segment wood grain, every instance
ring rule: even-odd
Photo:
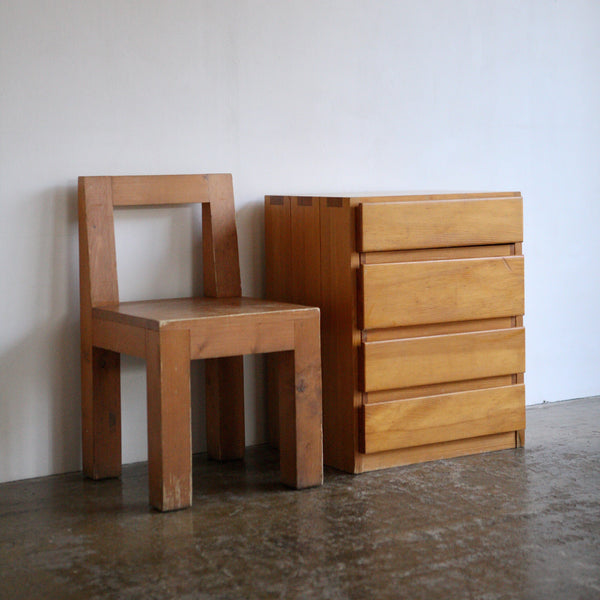
[[[525,422],[524,385],[510,386],[460,392],[380,404],[370,404],[365,406],[362,411],[364,437],[363,444],[363,452],[370,453],[460,439],[513,431],[524,428]]]
[[[190,356],[189,351],[189,333],[185,331],[149,331],[147,333],[146,365],[147,372],[148,448],[148,461],[150,502],[152,506],[162,511],[169,511],[189,507],[192,501],[191,440]]]
[[[355,231],[354,210],[347,199],[287,196],[278,197],[268,196],[265,200],[265,212],[278,211],[284,221],[277,226],[281,230],[289,233],[290,252],[277,252],[278,246],[270,241],[266,243],[267,261],[268,281],[278,273],[286,273],[291,277],[289,286],[283,285],[278,289],[285,294],[285,299],[321,308],[322,336],[328,336],[328,343],[322,343],[322,365],[325,385],[323,408],[324,456],[326,464],[350,471],[354,465],[357,423],[356,414],[353,404],[346,401],[349,393],[352,398],[356,376],[356,351],[361,339],[356,327],[355,289],[358,254],[353,264],[353,248]],[[280,376],[283,368],[281,355],[272,357],[273,369],[268,371],[271,378]],[[281,209],[289,200],[290,212]],[[360,404],[360,393],[356,402]],[[280,377],[276,381],[281,385]]]
[[[515,448],[515,432],[509,432],[486,436],[482,436],[451,441],[368,454],[362,454],[362,459],[355,471],[357,473],[417,463],[451,458],[479,453],[503,450]]]
[[[513,243],[522,241],[522,201],[520,195],[512,198],[439,200],[368,203],[361,204],[359,208],[360,230],[361,234],[358,241],[358,247],[362,252],[404,249],[446,247]]]
[[[119,302],[118,293],[112,200],[110,182],[106,178],[90,177],[80,177],[78,181],[80,300],[81,400],[83,470],[86,476],[96,479],[119,476],[121,471],[120,392],[120,357],[110,352],[94,351],[93,344],[92,307],[99,304]]]
[[[257,321],[273,321],[280,322],[291,317],[296,318],[310,315],[311,308],[301,305],[245,297],[231,298],[211,298],[195,297],[127,302],[93,308],[93,317],[106,321],[112,321],[137,327],[143,327],[156,330],[160,328],[175,329],[202,325],[204,323],[219,321],[224,324],[234,320],[248,324]]]
[[[291,301],[291,286],[292,272],[288,265],[291,265],[291,202],[289,197],[278,196],[280,197],[265,196],[265,289],[267,297],[272,300]]]
[[[108,178],[111,182],[113,201],[114,206],[137,206],[166,205],[198,203],[204,203],[209,201],[209,187],[212,182],[231,179],[229,174],[215,174],[213,175],[155,175],[133,176],[115,176]]]
[[[416,325],[501,317],[522,314],[524,310],[524,266],[522,257],[511,256],[500,258],[481,258],[458,260],[442,260],[426,262],[411,262],[361,266],[362,312],[361,327],[365,329]]]
[[[291,238],[292,256],[290,289],[291,293],[290,301],[313,306],[318,306],[321,298],[321,285],[320,252],[321,246],[318,242],[320,234],[320,203],[318,198],[291,198]]]
[[[249,322],[241,319],[219,320],[212,320],[195,327],[190,327],[192,359],[202,359],[251,354],[259,354],[283,351],[293,349],[294,345],[294,321],[288,317],[287,319],[271,320],[267,319],[263,320],[256,318]]]
[[[215,178],[208,178],[208,187],[209,201],[202,204],[202,230],[204,296],[217,298],[230,297],[236,297],[241,295],[241,282],[239,266],[239,254],[233,194],[233,185],[231,175]]]
[[[119,354],[100,348],[93,348],[93,386],[92,390],[93,402],[86,409],[85,417],[91,429],[84,432],[86,445],[91,443],[90,455],[85,456],[84,473],[89,477],[96,479],[119,477],[121,473],[121,416],[120,381],[120,358]]]
[[[119,296],[118,291],[116,253],[114,230],[114,221],[110,178],[98,177],[79,177],[79,184],[80,262],[82,294],[82,299],[89,300],[91,306],[118,302]]]
[[[364,360],[363,383],[363,392],[431,384],[449,381],[457,381],[517,373],[525,371],[525,345],[524,328],[514,328],[507,330],[455,334],[381,342],[370,342],[363,344]]]
[[[337,200],[333,202],[321,199],[321,299],[320,303],[322,326],[321,330],[322,342],[324,451],[325,464],[353,473],[357,457],[358,431],[357,408],[363,399],[357,389],[358,347],[360,343],[360,334],[356,327],[356,270],[358,266],[358,256],[353,251],[355,240],[355,213],[348,200]]]
[[[320,331],[319,312],[315,309],[314,318],[295,321],[295,351],[283,353],[280,392],[279,422],[280,438],[279,442],[280,452],[281,475],[283,483],[296,488],[304,488],[323,484],[322,386],[320,352]]]
[[[273,300],[290,301],[292,297],[291,287],[292,273],[290,266],[292,262],[291,253],[291,202],[289,197],[279,196],[265,196],[265,287],[266,297]],[[278,374],[281,368],[279,354],[266,354],[265,359],[265,369],[267,408],[267,435],[269,443],[276,448],[279,443],[279,407]]]
[[[105,348],[117,353],[124,354],[141,358],[145,358],[146,346],[146,339],[145,328],[117,322],[112,320],[108,320],[93,318],[93,345],[100,348]]]

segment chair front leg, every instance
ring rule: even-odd
[[[169,511],[192,506],[191,422],[190,373],[190,355],[189,332],[180,330],[161,330],[146,332],[147,397],[148,411],[148,459],[150,502],[152,506],[161,511]]]
[[[314,317],[299,319],[295,322],[295,348],[293,352],[284,352],[280,354],[278,379],[279,401],[280,461],[282,483],[295,488],[304,488],[323,484],[322,408],[322,395],[319,312],[315,308]]]

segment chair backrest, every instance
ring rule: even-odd
[[[80,274],[80,285],[82,314],[93,307],[119,302],[113,211],[114,207],[135,206],[170,205],[202,203],[203,266],[204,294],[210,297],[236,297],[241,295],[238,244],[236,228],[232,178],[231,174],[210,174],[206,175],[112,176],[79,177],[78,186]]]

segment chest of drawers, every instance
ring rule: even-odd
[[[316,306],[321,308],[323,393],[324,463],[354,473],[398,465],[520,446],[524,443],[525,401],[523,374],[525,369],[523,232],[521,194],[504,193],[328,197],[266,196],[265,202],[266,284],[268,298]]]

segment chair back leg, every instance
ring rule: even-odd
[[[115,352],[90,346],[82,354],[81,374],[82,378],[82,425],[83,467],[84,474],[94,480],[121,476],[121,415],[120,382],[120,355]]]
[[[244,394],[243,371],[243,355],[222,358],[210,359],[205,360],[206,399],[207,449],[209,457],[216,460],[231,460],[243,458],[245,449]]]

